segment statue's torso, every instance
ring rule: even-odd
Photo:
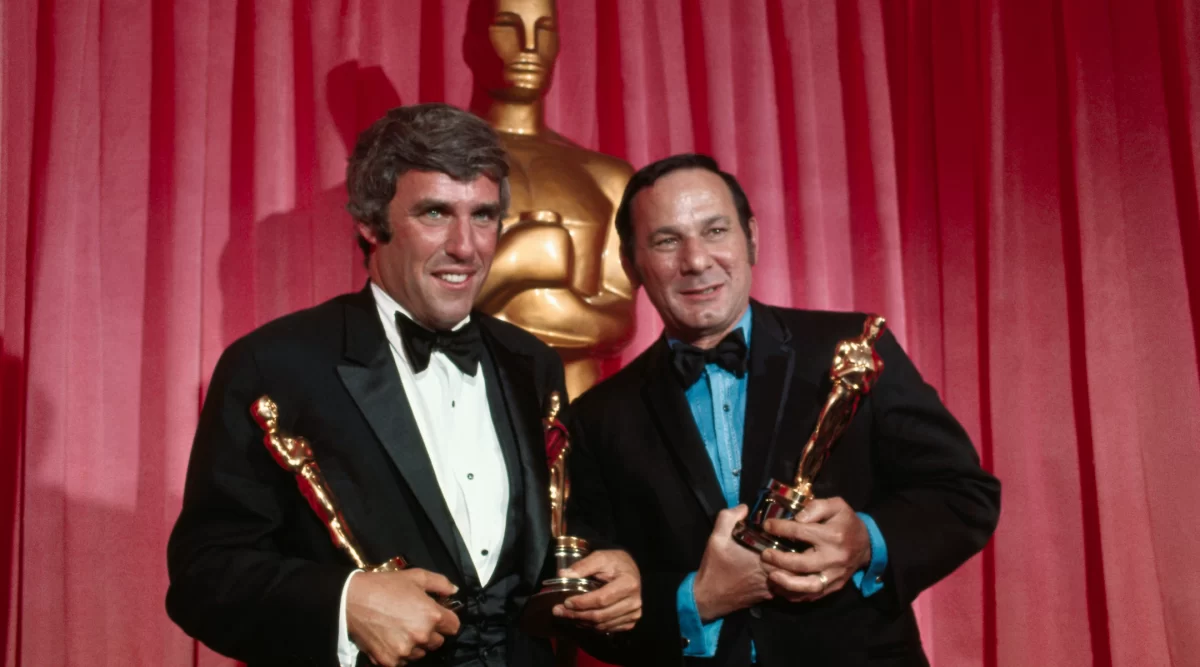
[[[508,215],[503,222],[505,234],[521,222],[522,216],[549,219],[548,212],[553,212],[569,236],[570,274],[561,286],[527,289],[499,303],[483,303],[485,309],[536,334],[550,344],[563,349],[589,349],[613,347],[625,343],[632,330],[632,290],[620,269],[614,234],[610,240],[609,227],[631,169],[620,160],[584,149],[550,132],[533,136],[500,133],[501,141],[510,157],[510,202]],[[536,263],[544,259],[538,256],[521,256],[520,262]],[[512,280],[494,269],[495,280]],[[540,249],[532,245],[527,254],[537,255]],[[504,238],[498,255],[504,255]]]
[[[504,221],[506,227],[516,221],[522,212],[553,211],[561,216],[563,225],[570,234],[575,252],[571,287],[580,294],[593,295],[600,290],[600,266],[606,229],[618,203],[610,200],[587,166],[588,162],[604,157],[576,146],[527,136],[502,134],[502,142],[510,157],[510,175],[511,201],[508,218]]]

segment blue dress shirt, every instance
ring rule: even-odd
[[[708,364],[702,377],[684,392],[728,507],[739,505],[739,495],[748,375],[738,378],[717,364]],[[711,657],[715,655],[723,619],[715,619],[707,623],[701,622],[693,591],[696,572],[692,572],[684,578],[677,591],[677,608],[681,634],[687,641],[683,655],[697,657]],[[869,515],[858,513],[868,531],[873,556],[866,569],[853,574],[853,581],[864,597],[872,595],[883,587],[882,576],[887,564],[886,544],[875,522]],[[748,346],[751,340],[752,311],[748,308],[735,328],[741,328]],[[678,341],[669,338],[668,345],[675,345]]]

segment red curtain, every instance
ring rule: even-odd
[[[984,461],[1004,482],[1003,516],[992,546],[917,601],[926,647],[936,665],[1200,665],[1200,488],[1200,199],[1200,7],[1176,0],[559,0],[562,54],[546,105],[550,125],[581,144],[642,163],[690,149],[713,154],[746,185],[765,237],[754,295],[779,305],[880,311],[973,436]],[[440,101],[481,109],[474,73],[487,58],[487,0],[224,1],[28,0],[0,4],[0,209],[3,213],[0,390],[0,565],[11,581],[0,616],[6,665],[226,665],[182,634],[164,615],[165,541],[178,509],[186,459],[204,385],[223,346],[269,318],[360,286],[364,278],[343,204],[343,169],[351,136],[384,109],[401,102]],[[628,360],[656,337],[660,324],[643,296]]]

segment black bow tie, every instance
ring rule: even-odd
[[[415,372],[420,373],[428,367],[431,355],[435,351],[440,351],[464,373],[472,376],[476,374],[480,356],[481,340],[478,329],[472,320],[457,330],[435,332],[421,326],[398,310],[395,317],[405,351]]]
[[[672,365],[676,375],[685,389],[699,380],[707,364],[716,364],[740,378],[747,372],[747,347],[742,329],[739,327],[724,337],[715,347],[705,350],[683,343],[678,342],[672,345]]]

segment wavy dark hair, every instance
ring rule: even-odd
[[[346,182],[349,198],[346,208],[355,221],[367,225],[381,243],[391,241],[392,231],[388,219],[388,207],[395,194],[397,179],[410,170],[433,171],[444,173],[459,181],[470,181],[483,174],[499,184],[502,215],[509,205],[508,163],[496,133],[483,119],[448,104],[431,103],[393,108],[359,135],[347,167]],[[369,257],[370,245],[360,234],[358,240],[365,258]]]
[[[715,159],[707,155],[692,153],[687,153],[667,157],[645,166],[637,171],[631,178],[624,191],[623,196],[615,217],[615,225],[620,241],[621,252],[632,265],[634,258],[635,241],[633,233],[632,203],[637,194],[642,190],[653,185],[656,181],[673,172],[686,169],[700,169],[709,171],[720,176],[729,189],[743,232],[750,238],[749,220],[754,216],[746,194],[734,176],[721,170]]]

